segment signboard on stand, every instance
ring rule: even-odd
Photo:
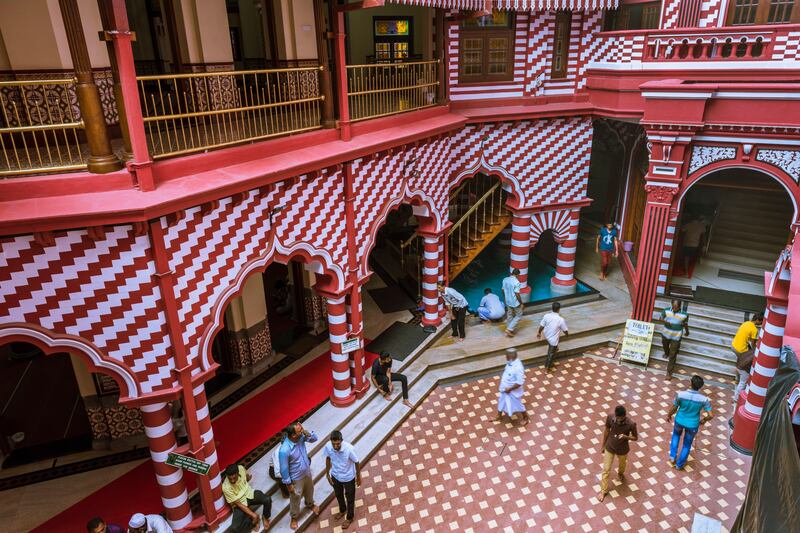
[[[647,322],[628,319],[626,324],[620,351],[620,361],[624,360],[646,365],[648,364],[651,347],[655,326],[652,322]]]

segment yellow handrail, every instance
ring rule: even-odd
[[[481,205],[487,198],[493,194],[495,190],[501,187],[501,182],[498,182],[485,193],[464,215],[455,223],[451,227],[448,233],[448,235],[452,234],[470,215],[472,213],[481,206]]]

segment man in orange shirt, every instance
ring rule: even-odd
[[[750,374],[750,371],[754,356],[755,347],[758,336],[758,331],[763,322],[763,315],[759,313],[754,315],[750,321],[746,321],[741,324],[731,344],[731,350],[737,357],[736,361],[738,380],[734,394],[734,403],[735,405],[741,392],[745,387]]]

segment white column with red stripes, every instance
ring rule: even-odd
[[[666,286],[669,275],[670,263],[675,247],[676,229],[679,216],[678,210],[673,208],[670,212],[662,256],[662,261],[660,265],[656,293],[663,296],[666,292]],[[688,272],[685,276],[688,277]]]
[[[331,403],[336,406],[346,406],[351,404],[356,400],[352,391],[351,378],[350,359],[348,355],[342,353],[342,345],[347,339],[348,327],[345,296],[341,296],[326,296],[329,328],[330,353],[332,364],[333,383],[334,385],[331,397]]]
[[[515,212],[512,217],[511,228],[512,230],[511,241],[510,265],[509,272],[519,268],[520,274],[517,279],[522,283],[523,287],[527,286],[528,272],[528,263],[530,251],[530,246],[531,218],[529,214],[519,214]]]
[[[221,467],[219,464],[208,402],[205,390],[205,385],[201,383],[193,388],[193,394],[204,455],[203,461],[210,464],[211,467],[207,475],[211,489],[215,510],[222,515],[226,510],[226,503],[222,491],[222,486]]]
[[[555,275],[551,280],[551,290],[555,293],[566,294],[575,292],[576,288],[576,282],[574,273],[580,210],[574,209],[569,212],[569,224],[566,233],[558,243],[556,261],[556,271]]]
[[[167,404],[163,402],[141,406],[142,418],[159,489],[162,503],[166,511],[166,516],[172,528],[177,530],[186,528],[192,521],[192,515],[182,469],[166,465],[169,453],[174,451],[177,447],[170,410]]]
[[[440,235],[433,234],[423,236],[423,262],[421,286],[422,288],[422,299],[424,308],[422,322],[422,326],[431,326],[435,327],[441,324],[442,320],[440,314],[441,306],[437,286],[443,266],[443,259],[441,252],[443,249],[442,239]]]

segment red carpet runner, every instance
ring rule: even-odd
[[[242,404],[214,419],[213,424],[221,469],[245,455],[304,414],[327,399],[333,387],[330,354],[326,352]],[[128,519],[134,512],[157,513],[162,509],[152,464],[148,460],[65,510],[33,530],[37,533],[70,532],[85,531],[86,523],[94,516],[101,516],[107,522],[127,526]],[[186,475],[188,490],[193,490],[195,486],[193,474]],[[367,352],[367,364],[371,365],[376,355]],[[62,478],[61,482],[69,483],[68,478]]]

